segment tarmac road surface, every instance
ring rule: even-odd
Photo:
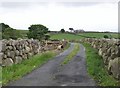
[[[65,57],[73,50],[75,43],[71,43],[70,47],[66,50],[55,57],[47,63],[40,67],[30,73],[26,75],[22,78],[20,79],[9,83],[8,86],[95,86],[95,81],[87,74],[85,56],[85,50],[84,46],[80,44],[80,50],[77,54],[69,63],[62,66],[60,65],[63,60],[64,62]]]

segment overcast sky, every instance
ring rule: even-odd
[[[120,0],[84,0],[84,3],[83,0],[19,0],[21,1],[15,0],[0,0],[0,23],[2,23],[2,22],[7,24],[14,28],[19,29],[28,29],[28,27],[32,24],[42,24],[48,27],[50,31],[51,30],[58,31],[63,28],[67,31],[69,27],[71,27],[75,29],[83,29],[87,31],[118,31],[118,1]]]

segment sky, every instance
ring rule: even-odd
[[[4,23],[10,25],[12,28],[24,30],[28,29],[29,26],[33,24],[40,24],[44,25],[50,29],[48,30],[54,31],[58,31],[63,28],[66,30],[67,30],[70,28],[74,28],[75,30],[80,29],[82,29],[86,31],[106,31],[117,32],[118,30],[118,1],[120,0],[19,0],[0,0],[0,23]]]

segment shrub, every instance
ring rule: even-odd
[[[108,35],[104,35],[104,38],[109,38]]]

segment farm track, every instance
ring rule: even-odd
[[[7,85],[10,86],[95,86],[95,83],[93,79],[91,79],[87,73],[86,67],[85,54],[85,48],[80,43],[80,50],[77,54],[69,63],[62,66],[60,65],[63,60],[64,62],[65,57],[73,50],[75,44],[73,43],[71,43],[70,48],[66,50],[60,54],[55,57],[47,63],[45,64],[39,68],[35,70],[29,74],[20,79],[16,81],[11,82]]]

